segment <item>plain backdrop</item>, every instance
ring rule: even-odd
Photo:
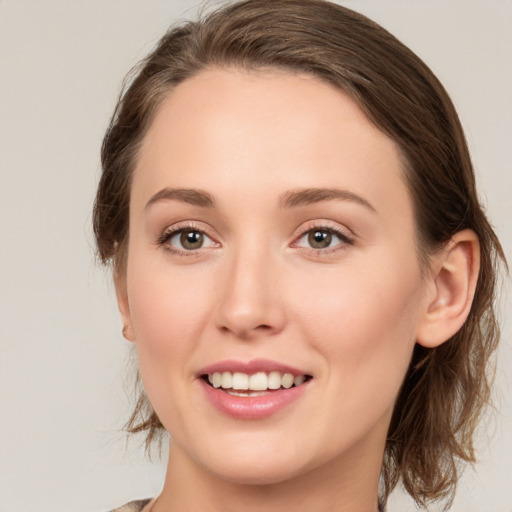
[[[121,430],[129,412],[129,345],[122,339],[109,273],[96,265],[91,231],[91,208],[99,172],[99,147],[125,73],[152,48],[161,34],[174,21],[195,15],[196,0],[0,0],[0,512],[104,512],[134,498],[153,496],[161,490],[165,463],[145,460],[139,439],[127,444]],[[374,18],[405,42],[427,62],[444,82],[459,111],[475,161],[482,199],[509,256],[512,260],[512,1],[506,0],[347,0],[342,3]],[[464,473],[452,511],[464,512],[512,512],[512,366],[511,323],[504,326],[504,340],[498,356],[496,410],[485,421],[478,442],[480,464]],[[407,512],[415,509],[399,490],[390,502],[389,512]],[[512,311],[510,300],[501,313],[505,321]]]

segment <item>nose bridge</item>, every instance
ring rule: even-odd
[[[257,332],[276,333],[282,329],[284,321],[284,313],[277,284],[278,265],[277,256],[266,240],[254,239],[238,246],[231,251],[225,263],[226,268],[222,275],[221,292],[218,305],[218,323],[220,328],[227,330],[241,337],[249,337]]]

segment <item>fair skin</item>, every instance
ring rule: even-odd
[[[371,124],[350,98],[314,77],[277,71],[209,70],[202,72],[178,86],[160,106],[139,153],[131,190],[129,246],[126,272],[116,278],[119,305],[129,340],[135,341],[145,389],[172,442],[164,490],[153,508],[154,512],[266,510],[376,512],[377,489],[387,431],[396,397],[416,342],[434,347],[456,332],[467,315],[478,268],[478,244],[472,232],[460,232],[447,247],[433,257],[431,271],[424,273],[418,261],[412,203],[403,179],[399,153],[395,143]],[[293,400],[269,414],[239,417],[218,408],[208,397],[210,392],[237,403],[250,398],[233,398],[208,385],[202,370],[214,364],[241,365],[263,359],[292,368],[307,379],[296,388],[302,390]]]

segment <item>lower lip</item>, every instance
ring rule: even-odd
[[[238,419],[251,420],[261,419],[269,417],[275,414],[288,406],[300,398],[308,386],[308,382],[292,388],[272,391],[265,395],[248,397],[233,396],[224,391],[219,388],[214,388],[207,383],[203,379],[199,379],[202,386],[208,399],[213,406],[222,413]]]

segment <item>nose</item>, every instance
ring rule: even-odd
[[[225,272],[219,274],[220,283],[219,288],[220,292],[215,315],[217,327],[226,333],[230,333],[238,338],[248,340],[263,336],[272,336],[282,331],[286,322],[284,305],[282,300],[283,294],[279,286],[279,268],[269,251],[253,251],[235,256],[226,264]]]

